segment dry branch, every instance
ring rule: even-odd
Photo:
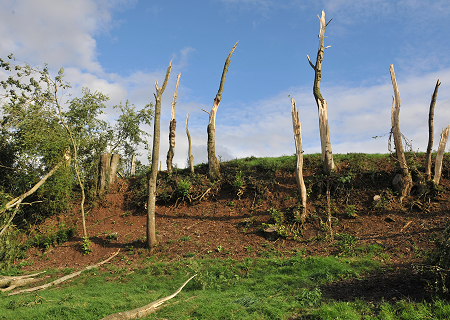
[[[391,78],[393,86],[394,94],[391,112],[392,135],[393,134],[397,158],[401,169],[401,178],[398,184],[398,190],[400,194],[400,202],[402,202],[403,198],[409,195],[412,185],[412,181],[406,161],[405,157],[401,138],[401,134],[399,126],[399,116],[401,101],[399,92],[395,76],[394,67],[393,65],[390,65],[390,70]]]
[[[157,308],[165,302],[171,299],[177,295],[191,279],[195,277],[196,275],[191,276],[186,282],[184,282],[182,286],[172,294],[163,298],[157,300],[146,305],[145,306],[128,311],[116,313],[103,318],[100,320],[124,320],[140,318],[144,317],[152,313],[157,311]]]
[[[440,179],[442,170],[442,166],[443,156],[445,151],[445,147],[448,139],[450,127],[450,125],[445,128],[443,128],[439,145],[436,157],[435,170],[433,182],[437,185],[439,184]]]
[[[303,168],[303,153],[302,148],[301,127],[301,123],[299,120],[299,115],[296,106],[295,100],[291,97],[291,109],[293,125],[294,136],[296,149],[296,166],[295,175],[296,179],[302,206],[302,212],[299,218],[303,223],[307,216],[307,210],[306,206],[307,198],[307,194],[302,172]]]
[[[0,276],[0,287],[2,292],[4,292],[12,290],[17,287],[22,286],[38,281],[38,279],[32,278],[32,277],[40,274],[46,272],[44,271],[41,272],[29,275],[19,276]]]
[[[167,162],[166,160],[167,168],[167,172],[172,175],[173,167],[173,161],[175,146],[175,138],[176,122],[175,118],[176,108],[177,97],[179,82],[181,74],[180,72],[177,77],[176,85],[173,97],[171,113],[171,120],[169,126],[169,149],[167,155]]]
[[[186,119],[186,123],[185,128],[186,126],[186,132],[188,139],[188,159],[189,161],[191,174],[194,174],[194,170],[193,159],[194,158],[191,152],[191,137],[188,128],[189,113],[188,112]]]
[[[110,257],[107,259],[94,265],[89,266],[85,268],[84,269],[70,274],[53,281],[44,285],[27,289],[22,290],[10,293],[9,295],[14,295],[27,292],[31,292],[48,288],[49,287],[59,284],[80,274],[84,271],[99,267],[101,265],[106,263],[116,256],[119,253],[120,249]]]
[[[434,133],[434,128],[433,124],[434,112],[438,90],[440,83],[439,79],[438,79],[432,96],[429,111],[429,121],[428,119],[429,127],[429,136],[427,150],[426,154],[425,173],[427,180],[431,180],[431,162],[432,152]]]

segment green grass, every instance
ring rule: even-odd
[[[101,272],[97,269],[91,270],[74,279],[55,288],[22,295],[9,296],[5,293],[0,294],[0,319],[99,319],[109,314],[136,308],[173,293],[181,284],[193,274],[198,274],[176,298],[167,302],[165,307],[147,319],[253,319],[287,319],[292,316],[308,315],[313,319],[421,319],[425,316],[438,319],[450,318],[450,305],[438,299],[432,303],[414,303],[402,301],[392,305],[385,303],[376,306],[360,301],[348,302],[326,301],[322,296],[320,285],[334,281],[361,276],[366,272],[377,269],[381,263],[368,258],[304,257],[300,251],[296,256],[288,259],[276,257],[253,259],[249,258],[242,261],[211,259],[186,259],[174,263],[158,262],[148,263],[144,269],[130,269],[108,266]],[[50,271],[52,278],[56,277],[55,271]]]

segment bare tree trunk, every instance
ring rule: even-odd
[[[160,89],[157,81],[155,82],[156,94],[154,94],[156,102],[155,107],[154,130],[153,141],[152,160],[151,171],[149,179],[149,189],[147,211],[147,245],[150,250],[157,245],[155,221],[155,213],[156,191],[156,183],[158,170],[160,135],[161,100],[162,95],[166,87],[169,78],[172,60],[167,69],[165,78],[162,86]]]
[[[175,138],[176,122],[175,118],[176,102],[180,76],[180,72],[177,77],[176,87],[174,92],[172,104],[171,119],[169,127],[169,149],[167,155],[167,172],[172,175],[173,169],[173,161],[175,145]]]
[[[98,191],[102,193],[105,189],[107,185],[107,177],[109,177],[110,167],[110,160],[111,154],[109,153],[102,153],[100,159],[100,169],[99,182],[98,187],[99,185]]]
[[[291,97],[291,109],[293,125],[294,136],[296,149],[296,159],[297,159],[295,175],[298,189],[301,201],[302,208],[302,212],[299,218],[304,223],[307,216],[307,209],[306,205],[307,201],[307,194],[302,172],[303,168],[303,153],[302,149],[301,126],[301,122],[300,122],[295,100]]]
[[[399,114],[401,102],[400,96],[395,76],[394,67],[393,65],[390,65],[390,70],[391,78],[393,86],[394,94],[391,112],[392,132],[393,135],[397,158],[398,159],[401,171],[401,179],[394,179],[398,184],[397,188],[400,193],[400,202],[402,202],[403,198],[409,195],[412,185],[412,180],[406,161],[402,144],[401,133],[399,127]]]
[[[445,151],[445,147],[448,139],[450,127],[450,125],[445,128],[443,128],[439,145],[436,158],[434,177],[433,181],[437,186],[439,183],[440,179],[442,170],[442,166],[443,156]]]
[[[135,174],[135,155],[132,155],[131,166],[130,172],[130,176],[134,176]]]
[[[188,128],[188,124],[189,114],[187,114],[186,121],[186,132],[188,139],[188,155],[190,166],[191,175],[192,174],[194,174],[193,158],[191,151],[191,137]]]
[[[307,56],[309,62],[315,73],[313,92],[318,108],[319,124],[322,154],[323,166],[324,172],[329,176],[335,168],[331,146],[327,112],[327,102],[322,96],[320,91],[321,73],[321,67],[323,60],[323,54],[325,49],[331,46],[324,47],[325,30],[331,20],[327,23],[325,23],[325,13],[323,10],[320,18],[318,15],[320,22],[319,45],[315,66],[311,61],[308,55]]]
[[[425,175],[427,180],[431,180],[431,162],[432,152],[434,133],[434,128],[433,124],[434,112],[438,90],[440,83],[438,78],[430,104],[429,115],[429,136],[426,156],[425,171]]]
[[[116,178],[117,173],[117,169],[118,163],[120,159],[120,155],[118,154],[112,154],[111,159],[110,166],[109,179],[108,184],[110,185],[114,183]]]
[[[224,66],[220,84],[218,92],[214,100],[214,103],[210,113],[209,114],[209,123],[207,128],[208,138],[208,146],[207,144],[208,152],[209,178],[212,180],[216,180],[220,178],[220,165],[218,160],[215,154],[215,123],[217,110],[221,101],[226,76],[230,62],[231,56],[236,47],[238,42],[236,42],[229,54],[227,58]]]

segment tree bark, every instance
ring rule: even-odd
[[[433,124],[434,112],[438,90],[440,84],[439,79],[438,79],[433,93],[430,105],[429,114],[429,121],[428,119],[429,127],[429,136],[427,150],[426,154],[425,173],[426,179],[429,180],[431,179],[431,165],[432,151],[434,135],[434,128]]]
[[[400,202],[402,202],[403,198],[409,195],[412,185],[412,179],[407,165],[402,143],[401,137],[401,133],[399,127],[399,114],[401,102],[400,96],[395,76],[394,67],[393,65],[390,65],[390,70],[391,78],[393,86],[394,94],[391,112],[391,116],[392,132],[393,135],[397,158],[398,159],[401,171],[401,180],[399,180],[398,189],[400,193]]]
[[[156,184],[158,169],[159,156],[160,134],[161,101],[162,95],[166,87],[169,78],[172,60],[167,69],[165,78],[162,87],[160,88],[157,81],[155,82],[156,94],[154,94],[156,102],[155,107],[154,130],[153,141],[152,160],[151,171],[149,179],[149,187],[147,211],[147,246],[150,250],[157,245],[155,221]]]
[[[296,168],[295,175],[300,198],[302,207],[302,212],[298,218],[303,222],[305,222],[307,215],[307,205],[306,207],[307,199],[307,194],[302,172],[303,168],[303,153],[302,149],[301,126],[301,122],[300,122],[295,100],[291,97],[291,109],[293,125],[294,136],[296,149]]]
[[[320,18],[318,15],[320,22],[319,45],[315,66],[311,61],[308,55],[307,56],[309,62],[315,73],[313,92],[318,109],[319,123],[321,146],[323,165],[324,172],[329,176],[335,168],[331,146],[327,112],[327,102],[322,96],[320,91],[321,73],[321,67],[323,60],[323,54],[325,49],[331,46],[324,47],[325,29],[331,21],[325,24],[325,13],[323,10]]]
[[[169,127],[169,149],[167,155],[167,168],[168,174],[172,174],[173,170],[173,161],[175,145],[175,138],[176,122],[175,118],[176,102],[180,76],[180,72],[177,77],[176,85],[174,93],[173,98],[172,104],[171,119]]]
[[[100,159],[100,167],[99,184],[99,188],[98,188],[100,193],[104,191],[107,185],[107,177],[109,177],[110,167],[110,160],[111,154],[109,153],[102,153]]]
[[[218,92],[214,100],[214,103],[210,113],[209,114],[209,123],[207,128],[208,138],[208,142],[207,146],[208,152],[209,177],[212,181],[216,180],[220,178],[220,165],[215,153],[215,123],[217,110],[221,101],[226,76],[230,62],[230,58],[236,47],[238,42],[236,42],[229,54],[227,58],[224,66],[220,84]]]
[[[120,159],[120,155],[118,154],[112,154],[111,159],[110,166],[109,179],[108,184],[110,185],[114,183],[116,178],[117,173],[117,169],[118,163]]]
[[[439,145],[436,157],[435,169],[433,182],[437,185],[439,184],[440,179],[442,170],[442,166],[443,156],[445,151],[445,147],[448,139],[450,127],[450,125],[445,128],[443,128]]]
[[[188,139],[188,155],[190,167],[191,174],[194,174],[193,158],[191,151],[191,137],[188,128],[188,124],[189,114],[187,114],[186,121],[186,132]]]
[[[135,155],[132,155],[131,166],[130,172],[130,176],[134,176],[135,174]]]

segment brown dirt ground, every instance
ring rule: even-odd
[[[320,218],[309,219],[302,231],[302,241],[279,238],[274,241],[267,240],[261,231],[261,224],[270,220],[267,210],[272,207],[282,210],[295,206],[296,201],[292,196],[297,189],[294,174],[278,173],[275,183],[265,199],[256,206],[251,196],[240,199],[232,192],[223,192],[215,198],[192,204],[187,203],[162,205],[156,205],[156,224],[161,240],[152,253],[145,249],[146,227],[146,209],[131,206],[128,201],[133,180],[120,180],[112,186],[107,194],[87,206],[87,219],[88,233],[92,240],[92,253],[83,255],[80,245],[82,230],[78,207],[47,222],[52,225],[62,221],[74,220],[78,227],[78,234],[67,242],[44,251],[32,247],[27,255],[28,265],[22,268],[25,272],[35,272],[48,268],[74,268],[78,270],[107,258],[119,249],[121,253],[109,263],[123,267],[137,267],[143,264],[144,258],[154,254],[158,260],[175,261],[194,255],[198,258],[223,258],[242,259],[246,257],[257,257],[270,250],[289,257],[302,249],[305,256],[319,255],[323,256],[336,255],[336,242],[321,240],[325,234],[320,227]],[[449,208],[449,195],[446,190],[439,200],[426,205],[430,212],[424,212],[413,205],[400,207],[395,199],[386,209],[374,209],[371,205],[374,194],[359,194],[360,200],[357,205],[358,216],[352,219],[342,215],[338,216],[339,222],[334,228],[335,233],[348,233],[358,237],[358,246],[376,244],[382,246],[388,257],[379,255],[376,259],[385,259],[382,269],[368,274],[362,279],[336,282],[322,287],[324,297],[347,301],[357,297],[368,302],[393,301],[403,299],[421,300],[427,296],[424,283],[413,269],[412,264],[420,261],[421,252],[432,247],[430,239],[433,233],[443,229]],[[107,234],[118,232],[118,240],[108,241]],[[449,189],[449,179],[443,178],[440,183]]]

